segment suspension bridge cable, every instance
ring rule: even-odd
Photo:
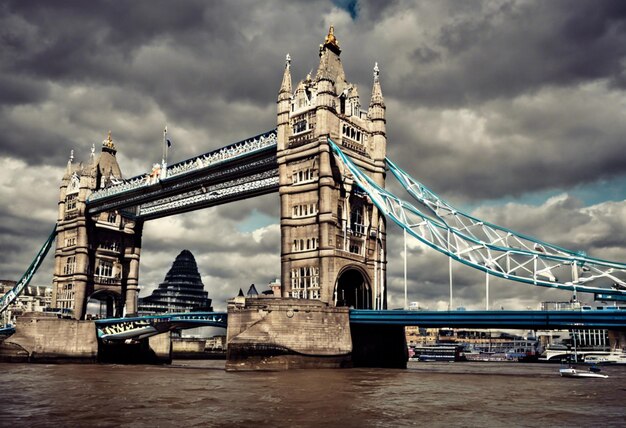
[[[524,283],[565,290],[618,295],[626,295],[626,264],[593,258],[579,252],[574,252],[481,220],[457,210],[420,183],[415,180],[387,159],[387,165],[404,188],[423,208],[419,209],[379,186],[353,163],[332,140],[328,138],[328,143],[339,160],[354,177],[355,181],[368,195],[380,211],[421,242],[462,263],[495,276]]]
[[[31,263],[29,267],[14,287],[8,292],[0,298],[0,313],[4,312],[8,307],[12,303],[16,300],[28,284],[40,266],[54,241],[56,236],[56,225],[55,227]]]

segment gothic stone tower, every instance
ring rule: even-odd
[[[70,311],[74,319],[84,319],[87,312],[87,303],[91,298],[107,308],[104,316],[122,316],[125,309],[127,314],[136,314],[142,223],[130,219],[115,211],[91,215],[87,214],[86,201],[92,192],[122,179],[122,174],[116,159],[116,149],[110,135],[103,141],[101,154],[97,157],[93,146],[88,164],[73,165],[73,152],[70,158],[60,189],[52,301],[52,307]]]
[[[277,130],[278,134],[278,160],[280,175],[282,297],[318,299],[333,306],[351,306],[357,308],[386,308],[386,258],[385,251],[386,235],[384,218],[365,194],[335,160],[327,141],[330,137],[367,174],[384,187],[386,146],[385,108],[376,65],[371,100],[367,112],[361,110],[357,87],[347,81],[340,57],[341,50],[332,26],[319,51],[320,61],[315,77],[309,75],[299,83],[292,94],[290,59],[288,54],[278,100]]]

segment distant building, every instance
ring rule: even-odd
[[[543,330],[536,332],[543,348],[575,346],[580,349],[603,350],[609,351],[610,347],[610,343],[608,330],[604,329],[573,329],[569,330]],[[551,301],[541,302],[540,306],[540,310],[582,311],[585,308],[592,309],[591,306],[585,305],[578,300],[566,301],[568,302],[556,301]]]
[[[52,296],[52,287],[32,285],[27,285],[24,289],[19,298],[12,304],[8,308],[3,315],[6,322],[10,321],[26,312],[42,312],[50,307]],[[16,281],[6,280],[0,280],[0,297],[11,290],[16,285]]]
[[[193,254],[188,250],[183,250],[176,258],[162,283],[158,287],[150,296],[138,299],[138,311],[140,315],[187,312],[212,311],[212,299],[208,298],[208,292],[204,291],[204,286]]]

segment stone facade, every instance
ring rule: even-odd
[[[86,212],[86,202],[91,193],[122,179],[122,174],[116,159],[116,149],[110,135],[103,141],[101,155],[96,155],[93,147],[88,163],[75,165],[72,153],[60,187],[55,258],[55,265],[51,307],[59,309],[77,319],[84,319],[87,312],[87,304],[90,298],[105,303],[106,309],[104,316],[122,316],[125,310],[128,315],[136,312],[142,224],[124,216],[122,212],[110,211],[91,216]]]
[[[379,186],[384,187],[386,146],[385,107],[376,66],[371,100],[367,111],[362,112],[357,87],[347,81],[340,57],[341,51],[332,26],[324,43],[319,47],[320,62],[315,76],[308,75],[292,92],[290,58],[288,54],[278,100],[277,133],[278,142],[277,153],[280,177],[281,223],[281,271],[282,297],[318,300],[332,306],[350,306],[358,308],[386,308],[386,290],[385,219],[364,193],[357,187],[331,154],[327,139],[331,137]]]

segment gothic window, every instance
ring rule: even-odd
[[[73,237],[69,237],[65,238],[65,246],[68,247],[75,246],[76,244],[77,239],[76,236],[71,236]]]
[[[96,274],[97,276],[108,277],[113,277],[113,262],[108,260],[99,260],[99,262],[96,270]]]
[[[298,298],[319,298],[319,268],[308,266],[297,268],[291,270],[292,288],[291,297]]]
[[[76,194],[66,195],[65,206],[66,211],[75,210],[77,207],[76,202],[77,204],[77,196]]]
[[[317,214],[318,211],[316,203],[309,203],[311,204],[294,205],[292,208],[292,217],[294,218],[305,217]]]
[[[302,239],[295,239],[293,242],[293,247],[292,247],[294,252],[313,250],[317,249],[319,245],[319,241],[318,238],[307,238],[306,240]]]
[[[118,251],[120,246],[118,241],[106,241],[99,244],[98,247],[105,250],[116,251]]]
[[[365,233],[365,227],[363,219],[363,206],[359,205],[352,207],[351,213],[350,224],[350,230],[355,234],[361,235]]]
[[[72,282],[68,284],[63,284],[58,286],[57,293],[57,306],[62,309],[73,309],[74,295],[75,293]]]
[[[292,183],[294,184],[308,182],[314,180],[315,175],[313,170],[310,168],[300,170],[296,171],[295,170],[292,176]]]
[[[304,132],[308,129],[307,126],[307,121],[305,120],[300,120],[293,125],[293,133],[296,134]]]
[[[110,212],[108,213],[107,222],[112,223],[116,223],[117,218],[117,214],[114,212]]]
[[[69,275],[74,273],[75,272],[76,264],[76,257],[74,256],[70,256],[66,259],[63,271],[65,275]]]
[[[360,143],[364,141],[365,140],[364,135],[358,130],[351,126],[347,124],[343,124],[342,129],[342,136],[343,136],[352,140]]]

